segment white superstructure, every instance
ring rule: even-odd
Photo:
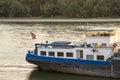
[[[100,29],[98,28],[96,29],[89,29],[85,31],[86,41],[86,42],[91,43],[104,43],[108,44],[118,42],[120,41],[120,29],[108,28],[110,29],[104,28]]]
[[[108,28],[110,29],[104,28],[101,29],[100,28],[94,29],[81,30],[85,32],[86,39],[84,44],[79,44],[79,46],[67,44],[68,45],[59,45],[49,44],[43,45],[43,44],[37,48],[37,52],[39,56],[53,57],[58,58],[65,58],[76,59],[93,60],[101,60],[105,61],[110,58],[110,57],[114,55],[115,47],[115,45],[113,48],[113,46],[115,43],[120,41],[120,34],[119,29]]]

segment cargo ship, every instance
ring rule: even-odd
[[[57,41],[50,43],[47,40],[45,44],[41,43],[36,43],[35,45],[35,49],[32,51],[28,51],[26,55],[26,59],[29,63],[37,65],[39,69],[42,69],[56,71],[60,72],[76,74],[93,76],[112,77],[116,78],[120,78],[120,29],[118,28],[96,28],[92,29],[80,29],[81,32],[82,30],[84,37],[85,35],[85,39],[83,43],[74,44],[68,41]]]

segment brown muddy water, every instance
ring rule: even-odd
[[[66,41],[77,42],[79,43],[84,41],[84,37],[82,31],[81,33],[80,28],[83,28],[87,25],[85,24],[73,24],[54,23],[56,24],[52,23],[51,24],[47,23],[31,24],[23,23],[25,24],[16,24],[0,23],[0,80],[120,80],[120,79],[107,78],[101,77],[95,77],[79,75],[69,74],[62,73],[50,71],[42,70],[37,70],[36,66],[31,64],[27,63],[25,59],[26,53],[29,49],[30,50],[34,49],[34,44],[37,43],[44,43],[47,41],[51,42],[56,41]],[[101,28],[102,27],[110,28],[109,27],[113,28],[114,27],[120,27],[120,23],[106,23],[102,24],[94,23],[95,24],[90,24],[86,27],[94,28],[97,27]],[[36,33],[36,39],[33,40],[31,37],[30,32],[33,32],[35,35]]]

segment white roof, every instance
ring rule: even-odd
[[[116,30],[120,30],[120,28],[94,28],[92,29],[81,29],[81,31],[111,31]]]

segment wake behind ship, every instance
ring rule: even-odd
[[[29,63],[34,64],[38,66],[38,68],[43,69],[49,70],[58,71],[66,73],[80,74],[85,75],[98,76],[111,77],[120,78],[120,42],[120,29],[110,28],[98,28],[94,29],[82,29],[83,33],[84,31],[85,41],[86,42],[78,44],[74,44],[70,42],[66,41],[57,41],[52,43],[40,44],[35,44],[35,50],[33,51],[28,51],[27,56],[26,54],[26,59]]]

